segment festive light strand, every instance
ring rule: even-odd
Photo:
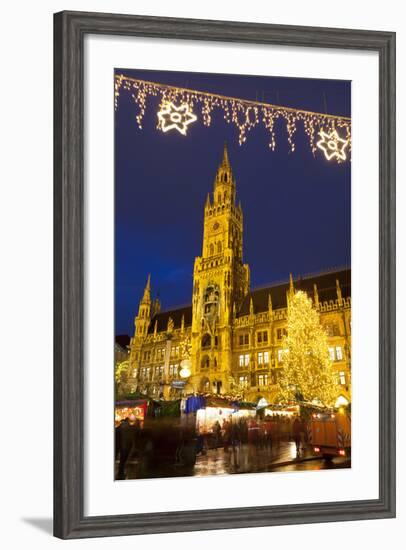
[[[280,128],[276,124],[281,119],[285,124],[290,151],[294,152],[296,148],[295,137],[298,127],[298,123],[302,123],[311,150],[314,156],[318,149],[322,149],[327,160],[334,160],[340,163],[348,159],[351,148],[351,118],[342,116],[304,110],[268,103],[244,99],[180,87],[129,77],[119,73],[115,78],[115,108],[118,108],[120,95],[123,90],[129,93],[138,110],[136,117],[137,126],[141,129],[147,106],[147,99],[151,96],[158,96],[160,100],[157,128],[163,131],[170,129],[176,129],[185,135],[187,124],[196,121],[198,110],[200,110],[202,123],[208,127],[212,122],[212,114],[215,109],[221,110],[225,121],[229,124],[233,124],[238,130],[238,141],[240,146],[246,142],[248,134],[253,128],[261,124],[266,128],[270,135],[269,144],[270,149],[274,151],[277,145],[276,131]],[[178,111],[188,113],[188,122],[182,118],[182,123],[173,125],[168,129],[168,121],[163,120],[162,113],[166,114],[171,103],[171,112]],[[324,135],[334,136],[334,140],[327,141],[331,146],[338,143],[346,154],[339,154],[339,152],[319,147]],[[169,117],[172,123],[174,119]]]
[[[187,132],[187,126],[197,120],[197,116],[192,113],[188,104],[184,103],[178,107],[171,102],[169,102],[164,104],[158,114],[159,124],[159,128],[164,132],[170,131],[171,129],[175,129],[185,136]]]

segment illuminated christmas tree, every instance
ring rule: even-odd
[[[282,399],[286,401],[298,401],[315,402],[327,406],[333,406],[338,395],[338,388],[329,356],[326,333],[321,325],[318,312],[312,305],[312,301],[305,292],[299,291],[294,293],[292,281],[289,293],[287,333],[283,341],[284,352],[283,359],[283,366],[279,380]]]
[[[123,361],[116,364],[115,367],[115,383],[116,397],[124,396],[132,391],[133,388],[131,383],[130,376],[130,366],[129,361]]]

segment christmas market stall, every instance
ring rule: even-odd
[[[115,404],[115,424],[118,425],[123,419],[124,421],[127,417],[131,423],[132,422],[139,421],[142,426],[147,415],[149,400],[147,399],[136,399],[138,400],[133,400],[117,401]]]
[[[235,421],[244,418],[246,419],[255,417],[257,412],[255,404],[250,402],[238,401],[234,401],[233,404],[234,408],[234,412],[232,418]]]
[[[290,405],[274,404],[269,404],[262,407],[257,408],[257,414],[262,417],[271,416],[275,416],[291,418],[300,414],[300,407],[295,404]]]
[[[235,408],[229,400],[215,396],[208,396],[204,398],[205,403],[204,407],[198,409],[196,413],[196,425],[198,432],[203,434],[212,433],[217,422],[222,426],[224,422],[230,420],[235,410]]]
[[[127,396],[125,400],[116,401],[115,406],[115,421],[116,425],[126,418],[131,422],[139,420],[143,428],[146,420],[165,418],[180,418],[180,399],[168,401],[162,400],[155,400],[147,396],[140,393]]]
[[[227,433],[233,425],[241,424],[242,421],[245,425],[250,418],[254,418],[256,414],[256,409],[254,404],[240,401],[223,396],[210,394],[206,395],[193,395],[183,400],[182,408],[184,421],[190,425],[195,425],[198,436],[204,439],[206,448],[218,447],[227,437]]]

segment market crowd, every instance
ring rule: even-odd
[[[274,415],[268,415],[262,419],[253,418],[241,418],[236,421],[229,419],[224,419],[221,425],[219,421],[215,422],[211,431],[206,434],[202,434],[204,439],[203,448],[213,448],[224,447],[225,451],[230,447],[245,444],[249,444],[261,448],[267,448],[272,449],[280,446],[281,442],[294,441],[296,445],[297,456],[302,452],[307,444],[307,427],[305,422],[299,417],[292,419],[286,416]]]
[[[115,456],[117,464],[116,479],[126,479],[126,466],[129,459],[134,456],[138,458],[139,467],[147,471],[156,464],[161,465],[165,462],[175,465],[180,464],[193,467],[196,460],[196,456],[205,454],[211,450],[223,449],[224,453],[247,444],[252,449],[268,449],[270,453],[277,450],[283,442],[294,441],[297,457],[304,453],[308,445],[307,428],[306,422],[298,416],[291,417],[274,414],[262,418],[254,417],[227,418],[221,421],[217,420],[210,427],[196,431],[195,426],[172,423],[165,424],[160,421],[156,421],[147,426],[141,424],[138,419],[126,418],[116,424],[115,435]]]

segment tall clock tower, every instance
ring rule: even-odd
[[[192,325],[192,354],[193,384],[196,391],[208,391],[216,393],[227,393],[232,360],[232,325],[235,312],[239,307],[245,295],[249,292],[250,276],[248,264],[243,264],[243,216],[241,205],[236,206],[236,184],[229,161],[227,148],[225,145],[222,161],[215,176],[213,192],[208,194],[204,210],[203,242],[201,256],[195,257],[192,309],[193,314]]]

